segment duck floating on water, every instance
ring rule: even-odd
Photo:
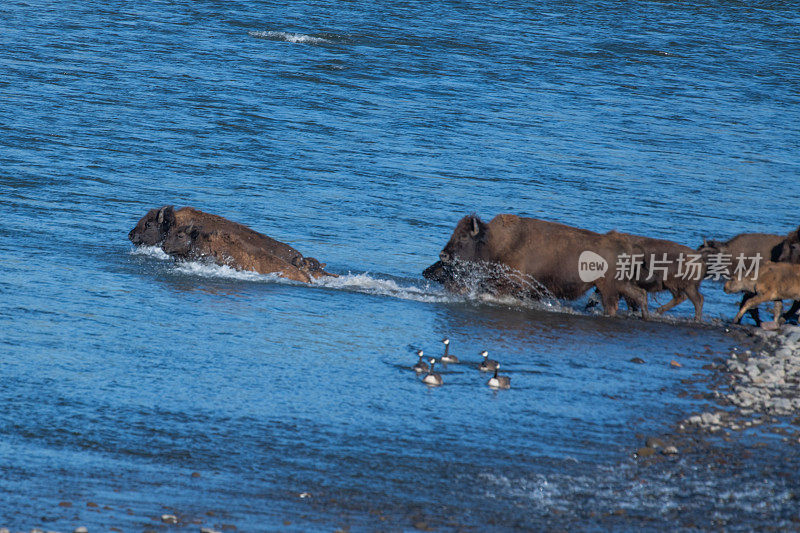
[[[483,361],[479,364],[479,370],[483,372],[488,372],[496,370],[498,366],[498,362],[494,360],[488,358],[488,351],[484,350],[479,354],[483,357]]]
[[[450,340],[446,337],[442,342],[445,346],[445,350],[444,354],[441,358],[441,362],[450,364],[459,363],[459,359],[454,355],[449,354],[449,348]]]
[[[435,359],[431,358],[430,361],[430,369],[423,379],[423,383],[432,386],[439,386],[443,384],[443,380],[439,373],[434,372]]]
[[[510,376],[499,376],[498,371],[500,367],[498,362],[494,370],[494,374],[492,378],[490,378],[487,384],[490,388],[497,389],[510,389]]]
[[[413,370],[417,373],[420,374],[424,372],[428,372],[429,368],[428,364],[423,360],[423,350],[417,350],[417,354],[419,358],[418,362],[413,366]]]

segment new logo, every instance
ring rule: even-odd
[[[608,262],[601,256],[591,251],[585,251],[580,254],[578,264],[580,279],[584,282],[592,282],[604,276],[608,269]]]

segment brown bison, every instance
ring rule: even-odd
[[[576,299],[593,286],[598,289],[606,314],[615,315],[620,297],[626,297],[641,307],[643,317],[647,317],[647,296],[645,291],[631,283],[616,279],[614,267],[622,254],[630,255],[637,252],[628,240],[616,235],[605,235],[557,223],[501,213],[487,224],[475,215],[463,217],[458,223],[449,241],[439,255],[440,260],[422,272],[424,277],[444,284],[447,289],[454,292],[465,292],[471,288],[490,292],[538,298],[545,297]],[[605,270],[596,276],[584,276],[580,269],[601,269],[604,263]]]
[[[243,225],[218,216],[187,207],[175,210],[171,205],[149,211],[129,234],[129,239],[136,245],[160,245],[166,253],[183,258],[210,258],[219,264],[242,270],[252,270],[260,273],[285,272],[284,277],[306,282],[313,278],[334,275],[324,271],[325,265],[313,258],[304,256],[293,247],[257,232]]]
[[[724,277],[730,279],[737,277],[734,271],[738,257],[750,258],[761,257],[761,261],[782,262],[794,262],[800,263],[800,249],[798,253],[796,259],[792,261],[793,255],[793,238],[798,239],[798,232],[794,232],[786,236],[761,233],[746,233],[737,235],[726,241],[704,240],[698,249],[708,263],[713,256],[719,257],[723,255],[730,260],[730,265],[723,266],[720,271]],[[747,311],[757,326],[761,324],[758,308],[754,307]],[[796,301],[786,316],[793,316],[800,307],[800,302]],[[744,291],[740,307],[752,297],[752,293]]]
[[[699,287],[705,275],[705,267],[700,254],[690,248],[671,241],[611,231],[608,235],[616,235],[628,240],[644,254],[644,265],[632,280],[635,284],[649,293],[668,291],[672,294],[672,300],[658,308],[656,312],[660,314],[677,306],[688,298],[695,307],[695,320],[701,320],[704,298],[699,291]],[[690,266],[692,257],[696,259],[695,266]]]
[[[744,292],[750,295],[743,301],[735,318],[735,323],[740,323],[744,313],[756,307],[762,303],[775,301],[775,312],[774,321],[778,321],[782,307],[782,300],[787,299],[800,300],[800,265],[795,264],[766,262],[761,265],[757,278],[745,277],[733,277],[726,282],[724,288],[726,293]]]

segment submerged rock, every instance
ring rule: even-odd
[[[636,455],[640,458],[644,458],[652,456],[655,454],[655,449],[645,446],[646,447],[639,448],[636,453]]]

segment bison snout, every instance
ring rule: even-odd
[[[724,285],[723,289],[725,293],[730,294],[737,293],[735,292],[740,292],[741,288],[740,284],[737,284],[733,279],[729,279]]]

